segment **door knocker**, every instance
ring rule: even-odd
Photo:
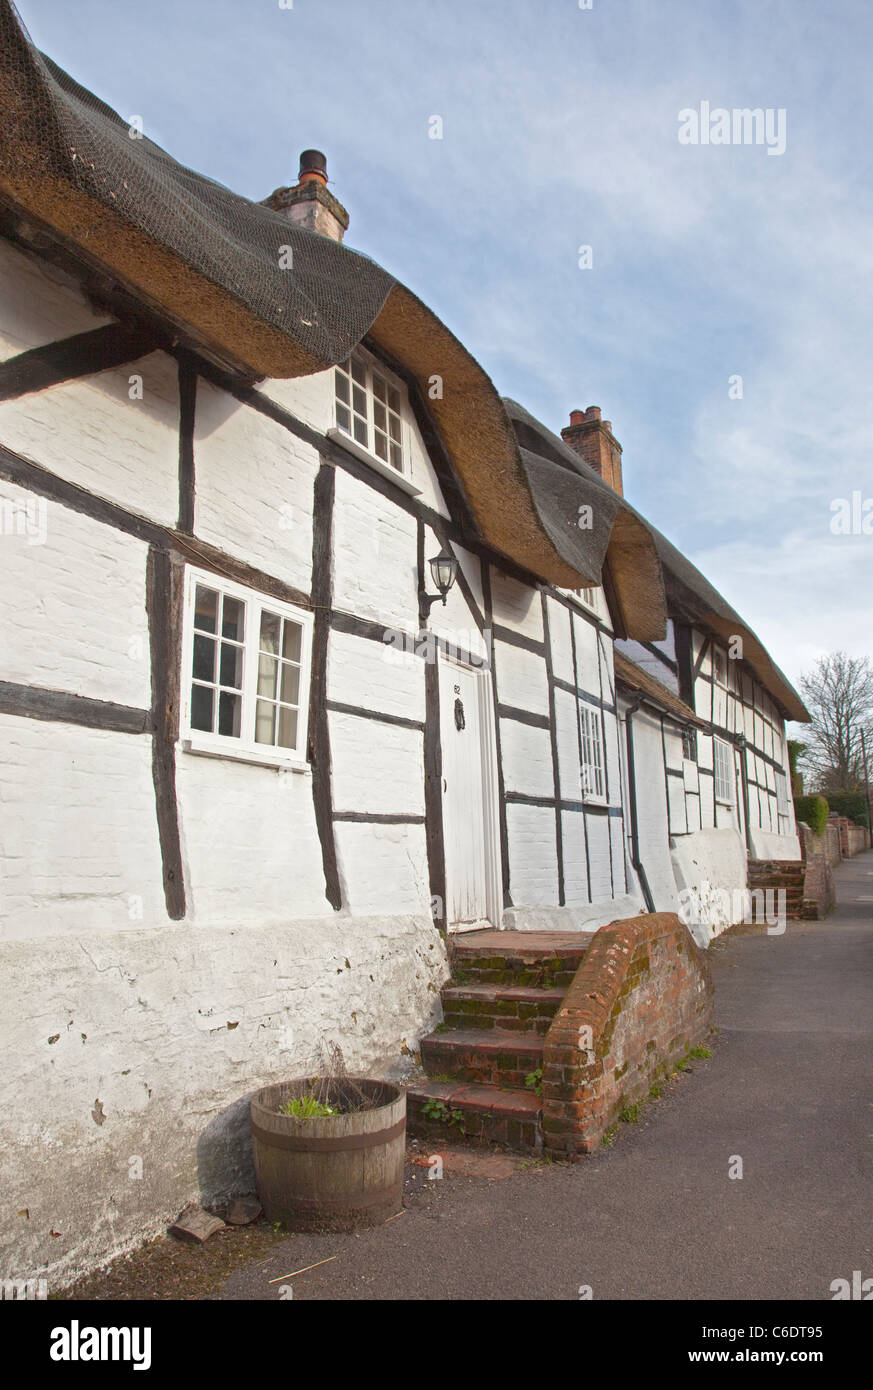
[[[463,730],[466,727],[465,722],[464,707],[460,698],[456,698],[454,705],[454,718],[457,731]]]

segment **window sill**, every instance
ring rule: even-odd
[[[271,750],[260,751],[243,747],[228,746],[224,741],[220,743],[190,735],[179,740],[182,750],[187,753],[267,767],[277,771],[287,771],[310,774],[312,769],[306,761],[298,757],[291,758],[278,756]]]
[[[412,496],[419,496],[422,489],[415,485],[409,476],[400,472],[336,427],[331,427],[327,432],[328,438],[371,467],[378,473],[394,482],[400,489]]]

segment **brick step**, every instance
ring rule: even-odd
[[[765,889],[784,889],[788,891],[801,891],[805,880],[805,874],[795,878],[787,879],[777,879],[771,878],[750,881],[749,887],[751,891]]]
[[[749,891],[759,893],[764,892],[769,893],[784,892],[787,900],[796,899],[800,900],[803,896],[803,885],[766,884],[752,885]]]
[[[569,988],[594,933],[504,932],[484,930],[460,934],[452,938],[451,945],[453,979],[455,984],[477,984],[545,989]]]
[[[507,1031],[495,1028],[488,1030],[474,1028],[433,1033],[421,1039],[422,1063],[429,1074],[446,1074],[458,1082],[463,1081],[502,1087],[521,1091],[525,1090],[525,1077],[542,1066],[543,1036],[535,1033]]]
[[[563,988],[545,989],[515,986],[479,984],[463,985],[451,984],[442,990],[441,995],[445,1019],[450,1028],[488,1030],[496,1028],[511,1032],[528,1031],[544,1035],[565,995]]]
[[[805,871],[805,862],[800,860],[781,863],[756,861],[749,864],[749,880],[751,884],[768,882],[802,881]]]
[[[797,883],[798,878],[802,878],[806,868],[799,862],[796,868],[782,870],[770,869],[765,873],[749,873],[749,883]]]
[[[462,1139],[466,1142],[498,1144],[511,1149],[538,1153],[542,1147],[541,1124],[541,1097],[531,1090],[506,1090],[491,1086],[426,1081],[407,1089],[407,1131],[414,1136],[439,1141]],[[424,1115],[424,1106],[429,1101],[440,1102],[447,1113],[441,1118]]]

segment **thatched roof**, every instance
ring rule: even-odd
[[[171,324],[183,342],[254,377],[286,378],[315,373],[344,360],[366,334],[413,373],[461,480],[483,540],[545,581],[569,587],[599,582],[597,556],[578,545],[571,557],[556,547],[537,510],[510,423],[495,389],[481,366],[427,306],[374,262],[341,244],[318,235],[180,165],[147,137],[131,139],[130,125],[45,57],[31,44],[9,0],[0,0],[0,97],[5,135],[0,147],[0,196],[18,215],[112,277],[120,289]],[[435,373],[443,378],[442,400],[429,400],[428,383]]]
[[[809,715],[796,691],[772,660],[761,642],[736,612],[691,562],[624,499],[619,497],[578,454],[516,402],[505,398],[504,404],[513,421],[524,460],[535,454],[581,479],[594,496],[608,493],[619,503],[606,557],[614,571],[632,554],[627,543],[622,545],[622,524],[628,528],[634,526],[647,535],[650,549],[643,547],[632,559],[627,580],[630,588],[652,582],[645,574],[644,563],[653,553],[662,580],[658,590],[665,595],[670,616],[708,630],[726,643],[734,635],[742,638],[744,659],[787,717],[800,722],[809,722]]]
[[[541,580],[566,588],[605,584],[619,632],[642,641],[665,636],[668,597],[672,610],[721,634],[744,634],[748,661],[790,718],[806,719],[802,704],[756,638],[689,562],[557,438],[513,402],[503,403],[483,368],[427,306],[374,262],[339,243],[311,232],[181,165],[148,138],[132,139],[129,124],[34,48],[9,0],[0,0],[0,89],[4,134],[0,149],[0,199],[22,224],[36,228],[174,328],[182,342],[253,377],[296,377],[321,371],[344,359],[365,336],[396,359],[414,377],[461,482],[482,540]],[[433,400],[427,386],[434,375],[442,377],[442,398]],[[578,525],[582,507],[590,508],[590,526]]]

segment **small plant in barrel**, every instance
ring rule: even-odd
[[[323,1048],[322,1072],[265,1087],[253,1096],[250,1105],[254,1164],[259,1196],[267,1219],[293,1231],[338,1231],[378,1224],[401,1210],[406,1126],[405,1092],[392,1083],[371,1078],[349,1077],[338,1045]]]
[[[295,1097],[279,1104],[278,1109],[279,1113],[301,1119],[321,1118],[337,1114],[337,1110],[319,1101],[312,1093],[299,1097]]]

